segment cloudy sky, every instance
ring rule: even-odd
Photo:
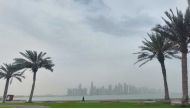
[[[138,86],[144,86],[152,88],[159,88],[163,89],[163,81],[160,66],[156,60],[151,62],[140,68],[136,65],[134,65],[137,57],[133,53],[138,51],[138,46],[141,45],[141,41],[146,37],[146,33],[157,24],[162,23],[161,17],[164,16],[164,12],[170,9],[174,9],[177,7],[184,12],[188,4],[186,0],[0,0],[0,51],[0,63],[10,63],[14,57],[20,57],[19,52],[27,49],[47,52],[49,57],[51,56],[56,66],[54,68],[54,72],[51,72],[43,70],[38,70],[35,93],[36,95],[49,94],[65,94],[67,88],[77,87],[80,82],[86,87],[89,87],[92,80],[97,86],[120,83],[124,82]],[[168,76],[168,82],[170,91],[179,92],[181,91],[181,77],[180,60],[167,60],[166,64]],[[11,84],[9,93],[20,95],[28,95],[30,92],[32,81],[32,73],[28,70],[25,74],[26,78],[21,84],[16,80]],[[0,79],[0,92],[1,96],[3,93],[5,81]]]

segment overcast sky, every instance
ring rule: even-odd
[[[163,80],[160,66],[157,60],[151,62],[140,68],[136,65],[134,65],[137,57],[132,53],[137,52],[143,38],[147,37],[146,33],[157,24],[163,23],[160,17],[164,16],[164,12],[171,8],[174,9],[177,7],[184,12],[187,7],[187,0],[0,0],[0,51],[0,63],[10,63],[14,57],[20,57],[19,52],[27,49],[48,52],[47,56],[50,56],[55,63],[54,72],[39,70],[37,76],[35,95],[50,94],[65,94],[67,88],[77,87],[79,83],[82,83],[84,87],[89,87],[91,80],[98,86],[121,83],[125,82],[137,86],[144,86],[152,88],[159,88],[163,89]],[[175,92],[181,92],[181,75],[180,60],[166,60],[166,65],[168,77],[169,90]],[[25,72],[26,79],[21,83],[14,79],[10,87],[9,93],[20,95],[29,95],[32,83],[32,72],[30,71]],[[0,94],[2,95],[4,90],[5,80],[0,80]]]

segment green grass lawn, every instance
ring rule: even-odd
[[[169,108],[182,107],[179,105],[172,105],[168,103],[160,103],[162,102],[154,103],[142,103],[138,102],[140,103],[134,102],[99,102],[95,103],[95,102],[93,103],[53,103],[48,104],[48,107],[57,108]],[[190,107],[189,105],[188,107]]]
[[[86,103],[78,102],[73,102],[57,103],[53,102],[47,103],[48,102],[44,102],[42,103],[10,103],[0,104],[0,107],[8,108],[21,107],[42,107],[59,108],[176,108],[183,107],[180,105],[176,105],[162,102],[152,103],[135,102],[84,102]],[[190,107],[190,105],[189,105],[185,107]]]

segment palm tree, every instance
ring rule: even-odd
[[[5,102],[7,95],[9,84],[10,83],[12,83],[13,78],[15,78],[21,82],[22,82],[22,78],[26,78],[23,76],[24,71],[20,72],[18,72],[19,70],[16,65],[10,64],[4,64],[4,66],[1,66],[0,69],[0,80],[2,78],[6,79],[6,83],[4,91],[3,99],[3,103],[5,103]]]
[[[158,25],[154,28],[152,29],[157,32],[158,32],[168,38],[175,43],[178,44],[180,52],[181,52],[182,56],[181,60],[182,74],[182,89],[183,95],[182,100],[182,104],[187,104],[188,102],[188,74],[187,65],[187,61],[188,45],[190,41],[190,10],[189,7],[186,11],[186,12],[183,16],[183,13],[177,9],[176,10],[177,12],[176,16],[170,8],[170,12],[167,12],[166,10],[165,14],[167,17],[167,19],[163,19],[165,23],[165,25],[164,26],[160,25]]]
[[[54,64],[53,65],[52,61],[50,57],[45,57],[46,53],[42,52],[39,53],[39,55],[36,51],[26,50],[26,52],[24,53],[20,52],[20,54],[25,58],[15,58],[14,61],[15,59],[15,64],[21,67],[19,68],[22,69],[31,69],[33,73],[33,82],[31,91],[30,95],[29,100],[28,102],[32,102],[32,99],[34,91],[36,79],[36,76],[38,69],[43,68],[44,68],[53,72],[53,68]]]
[[[159,62],[161,66],[163,77],[164,83],[165,95],[165,99],[166,101],[170,101],[169,92],[168,88],[166,72],[165,63],[165,58],[167,58],[171,59],[172,57],[179,58],[179,56],[177,56],[177,50],[175,48],[174,44],[172,43],[167,39],[160,34],[158,33],[150,33],[152,34],[148,34],[150,41],[146,39],[144,40],[146,41],[142,41],[143,45],[143,46],[138,47],[142,50],[141,51],[134,54],[138,54],[138,59],[136,63],[143,61],[140,65],[140,67],[155,58],[159,61]]]

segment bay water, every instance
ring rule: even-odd
[[[98,100],[96,101],[101,100],[140,100],[147,99],[145,100],[151,99],[149,100],[156,99],[162,99],[164,98],[164,94],[135,94],[133,95],[104,95],[88,96],[84,96],[86,101],[87,100]],[[58,96],[58,95],[56,96],[35,96],[33,97],[33,101],[78,101],[82,100],[82,98],[83,96]],[[16,96],[15,95],[14,100],[20,100],[27,101],[29,97],[27,96]],[[172,99],[173,98],[181,98],[181,94],[175,93],[170,95]]]

